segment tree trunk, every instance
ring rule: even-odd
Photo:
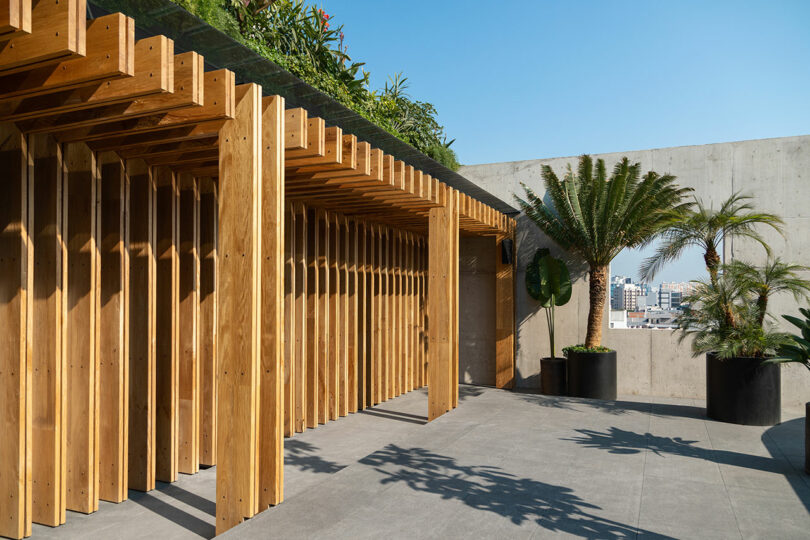
[[[757,321],[760,328],[763,326],[767,310],[768,302],[768,294],[760,294],[757,300],[757,304],[758,314]]]
[[[721,260],[719,255],[713,246],[708,246],[704,255],[704,261],[708,270],[712,284],[716,283],[718,274],[718,270]]]
[[[596,347],[601,345],[602,329],[602,323],[607,292],[608,270],[608,266],[600,266],[598,267],[591,267],[589,274],[589,297],[590,303],[587,332],[585,346],[588,347]]]

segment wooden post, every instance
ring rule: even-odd
[[[348,404],[349,394],[348,390],[349,378],[349,347],[348,343],[350,330],[349,312],[348,279],[348,254],[349,250],[348,223],[345,217],[341,216],[338,220],[338,235],[340,239],[340,247],[338,251],[338,274],[339,284],[338,288],[339,300],[338,308],[340,320],[339,331],[339,368],[338,383],[339,387],[338,416],[346,416],[348,412]]]
[[[297,375],[295,370],[296,332],[296,302],[295,293],[296,283],[295,260],[296,227],[295,222],[296,216],[292,203],[285,203],[284,244],[284,367],[284,377],[283,386],[284,390],[283,409],[284,437],[292,437],[295,431],[295,380]]]
[[[4,300],[0,305],[0,411],[0,428],[3,435],[0,444],[0,524],[0,535],[18,539],[31,534],[31,460],[31,404],[32,364],[29,360],[32,314],[30,294],[33,289],[33,245],[29,238],[33,208],[30,199],[27,164],[28,150],[25,137],[11,125],[2,125],[0,129],[0,164],[5,178],[3,195],[0,199],[0,288]]]
[[[307,424],[307,379],[309,375],[307,368],[308,340],[308,327],[307,323],[308,313],[307,245],[308,233],[307,212],[305,207],[299,203],[294,206],[295,220],[295,229],[294,233],[296,238],[295,249],[295,317],[294,321],[295,341],[295,364],[294,368],[295,376],[294,382],[295,388],[295,417],[294,428],[295,432],[302,432]]]
[[[253,83],[237,87],[235,118],[224,125],[219,134],[219,234],[217,316],[217,416],[221,421],[217,422],[216,533],[220,534],[255,514],[257,505],[258,393],[261,338],[261,312],[260,307],[261,285],[260,259],[261,253],[262,125],[261,87]]]
[[[306,216],[305,225],[306,237],[305,256],[307,288],[305,299],[307,307],[306,332],[306,386],[305,390],[306,402],[306,427],[313,428],[317,426],[319,414],[318,391],[319,364],[321,360],[320,333],[320,282],[318,258],[320,249],[320,216],[318,212],[304,208]]]
[[[64,234],[67,249],[66,312],[65,338],[67,399],[67,453],[66,476],[67,482],[66,509],[87,513],[94,512],[98,507],[98,350],[99,265],[98,256],[98,173],[94,154],[82,142],[65,146]]]
[[[328,222],[329,226],[328,235],[328,248],[326,258],[329,279],[327,301],[329,312],[328,339],[328,372],[326,378],[328,390],[327,397],[329,403],[327,420],[334,420],[338,418],[339,395],[340,347],[340,290],[339,255],[341,245],[339,215],[330,213]]]
[[[129,276],[130,301],[129,306],[129,350],[128,483],[130,488],[147,492],[155,487],[156,364],[156,245],[155,226],[156,186],[150,170],[142,160],[127,161],[127,170],[130,186],[130,210],[128,222],[130,271]]]
[[[453,210],[453,225],[451,230],[452,248],[450,253],[452,265],[451,282],[450,290],[452,295],[451,302],[452,313],[451,324],[451,339],[450,343],[452,352],[450,381],[451,391],[451,409],[458,407],[459,377],[459,264],[459,192],[454,189],[448,189],[448,198]]]
[[[177,364],[178,392],[177,431],[178,472],[193,474],[199,470],[199,419],[200,369],[198,356],[199,344],[198,339],[199,329],[199,278],[200,270],[199,247],[199,208],[200,200],[197,182],[194,178],[186,174],[181,174],[177,179],[179,193],[178,258],[178,340],[179,352]]]
[[[317,423],[324,424],[328,420],[330,403],[328,387],[329,377],[329,368],[332,358],[329,354],[330,319],[329,304],[330,284],[329,273],[329,233],[330,229],[329,214],[319,209],[317,224],[318,250],[317,255],[318,275],[318,300],[319,306],[318,319],[319,323],[318,334],[318,368],[315,374],[317,382],[316,398],[318,402],[318,410]]]
[[[176,482],[178,469],[178,405],[179,315],[178,213],[179,192],[175,174],[167,168],[157,168],[154,172],[157,186],[155,219],[157,264],[156,269],[156,479],[165,482]]]
[[[362,383],[358,377],[359,335],[360,321],[358,315],[359,280],[358,273],[359,250],[358,239],[359,228],[357,220],[347,221],[346,264],[347,278],[347,334],[347,406],[346,413],[353,413],[357,411],[358,405],[358,390]]]
[[[101,298],[99,314],[99,415],[99,498],[113,502],[120,502],[127,499],[128,483],[128,449],[129,337],[129,236],[127,228],[127,217],[129,213],[129,183],[124,164],[115,153],[105,153],[98,156],[101,179],[101,213],[100,232]]]
[[[454,198],[446,191],[442,207],[430,209],[429,226],[429,244],[428,319],[429,353],[428,366],[429,420],[433,420],[453,408],[453,389],[458,383],[452,380],[453,373],[454,347],[457,320],[454,314],[457,300],[457,274],[458,214]]]
[[[216,322],[217,302],[216,277],[217,257],[217,185],[211,177],[198,179],[200,195],[199,218],[200,273],[199,284],[199,347],[200,392],[199,459],[201,465],[212,466],[216,464],[216,415],[217,405],[216,382],[216,368],[217,326]]]
[[[495,380],[497,388],[513,389],[515,374],[514,337],[515,314],[514,297],[514,268],[513,264],[503,262],[501,253],[503,240],[512,236],[498,236],[495,243],[496,251],[495,316],[496,331]],[[512,253],[513,262],[516,256]]]
[[[33,208],[31,238],[33,253],[33,295],[29,298],[33,315],[30,340],[32,372],[31,396],[33,413],[32,428],[32,521],[51,526],[58,526],[65,521],[65,486],[64,478],[66,394],[64,386],[63,321],[63,274],[64,246],[62,234],[63,218],[63,169],[61,145],[45,134],[28,136],[29,162],[28,176],[32,186]]]
[[[284,350],[284,186],[284,99],[277,95],[263,99],[261,126],[261,203],[260,220],[261,234],[260,266],[261,284],[261,341],[259,386],[259,477],[258,510],[262,510],[268,506],[279,504],[283,499],[283,470],[284,368],[283,364]]]

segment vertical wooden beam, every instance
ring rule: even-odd
[[[219,231],[217,318],[217,416],[221,421],[217,422],[216,533],[220,534],[255,514],[257,502],[257,485],[258,387],[259,381],[261,312],[259,308],[261,288],[260,256],[261,252],[262,126],[261,87],[254,84],[237,86],[235,118],[222,127],[219,135]]]
[[[391,301],[392,319],[391,323],[392,341],[392,396],[396,397],[401,394],[401,368],[400,364],[401,354],[401,320],[400,311],[401,291],[400,282],[401,252],[400,231],[391,230],[390,244],[392,249],[391,266],[391,276],[392,280],[391,291]]]
[[[78,143],[65,146],[64,154],[65,177],[64,208],[64,231],[67,250],[66,313],[66,344],[67,423],[66,508],[88,514],[98,509],[98,346],[99,265],[98,260],[98,174],[95,157],[86,145]]]
[[[124,162],[115,153],[105,153],[98,156],[101,179],[100,265],[101,271],[100,289],[101,295],[99,315],[99,413],[99,498],[113,502],[120,502],[127,499],[128,483],[128,463],[129,327],[129,243],[128,223],[130,186]]]
[[[452,351],[450,383],[451,387],[451,409],[458,406],[459,376],[459,293],[459,230],[459,191],[449,188],[447,194],[453,209],[453,216],[454,224],[451,233],[453,244],[451,255],[452,268],[451,279],[452,308],[451,331],[451,347]]]
[[[347,329],[347,398],[346,413],[353,413],[357,411],[358,405],[358,390],[360,383],[358,376],[358,356],[359,348],[358,331],[360,324],[358,317],[358,296],[359,292],[358,263],[359,258],[358,235],[359,229],[357,220],[347,221],[346,225],[347,237],[346,247],[347,297],[346,307]]]
[[[261,343],[259,381],[259,485],[258,506],[259,512],[268,506],[278,504],[283,500],[284,372],[284,245],[285,232],[284,213],[285,206],[284,175],[284,99],[279,96],[273,96],[262,99],[261,140],[261,254],[260,259],[261,289]]]
[[[284,246],[284,376],[284,396],[283,400],[284,422],[284,437],[291,437],[295,431],[295,368],[296,332],[295,293],[296,283],[295,260],[296,240],[295,211],[292,203],[285,203]]]
[[[0,200],[0,289],[4,300],[0,306],[0,408],[3,412],[0,418],[3,439],[0,446],[0,535],[19,539],[31,534],[32,446],[31,409],[32,368],[30,342],[33,313],[30,296],[33,289],[33,244],[29,237],[34,209],[30,199],[27,162],[28,152],[26,138],[10,124],[0,125],[0,162],[4,175],[4,193]]]
[[[294,211],[296,216],[294,233],[296,238],[294,263],[296,276],[295,283],[295,317],[294,322],[295,344],[294,374],[295,415],[294,428],[295,432],[301,432],[306,428],[307,410],[307,358],[308,350],[307,333],[308,329],[307,322],[308,313],[307,306],[307,288],[308,284],[307,273],[307,212],[303,204],[295,204]]]
[[[327,299],[329,311],[328,346],[329,367],[327,376],[328,394],[328,420],[335,420],[338,416],[339,398],[340,346],[340,286],[339,255],[341,245],[339,215],[330,213],[328,234],[329,246],[327,254],[327,259],[329,282],[328,289],[329,293]]]
[[[349,375],[349,352],[348,345],[349,333],[348,304],[349,300],[348,289],[348,274],[349,230],[348,223],[345,217],[341,216],[339,220],[340,247],[338,251],[339,301],[338,310],[340,314],[339,339],[339,374],[338,379],[339,389],[338,416],[347,416],[349,407],[348,403],[349,395],[348,391]]]
[[[156,239],[156,444],[156,479],[165,482],[176,482],[178,469],[178,408],[179,314],[178,213],[179,192],[175,174],[167,168],[157,168],[153,172],[157,184],[155,221]]]
[[[320,285],[319,264],[321,216],[318,211],[304,209],[307,215],[305,228],[306,232],[306,257],[304,262],[307,266],[307,288],[305,299],[307,305],[306,352],[306,386],[305,390],[306,402],[306,426],[311,429],[317,426],[319,415],[318,398],[319,394],[318,383],[321,350],[320,341]]]
[[[330,215],[324,211],[318,210],[318,231],[319,247],[317,258],[319,283],[318,288],[319,316],[318,347],[318,368],[316,374],[317,379],[318,423],[325,424],[329,417],[330,400],[329,393],[329,368],[333,358],[329,353],[330,323],[330,311],[329,307],[330,283],[329,253],[330,247]]]
[[[428,419],[432,420],[440,416],[452,408],[453,398],[452,365],[454,357],[454,307],[457,295],[455,288],[457,281],[453,273],[457,271],[457,265],[454,261],[458,239],[458,214],[455,207],[453,197],[445,197],[443,206],[430,209],[429,231],[428,322],[429,350],[428,369],[428,387],[429,398]]]
[[[129,400],[128,484],[130,488],[147,492],[155,487],[156,419],[156,239],[155,231],[156,187],[151,171],[142,160],[127,161],[127,170],[130,186],[130,212],[128,217],[130,270],[129,277],[130,300],[129,309]]]
[[[201,465],[212,466],[216,464],[216,424],[217,396],[216,392],[217,346],[217,326],[216,322],[217,302],[216,276],[217,260],[217,223],[218,219],[217,186],[212,177],[199,178],[200,203],[199,208],[199,262],[200,266],[199,289],[199,350],[200,392],[199,459]]]
[[[364,410],[368,403],[369,381],[369,365],[368,361],[369,339],[368,313],[369,307],[368,281],[367,238],[367,226],[362,220],[356,220],[357,250],[357,286],[356,290],[357,304],[357,410]]]
[[[388,272],[389,267],[388,263],[389,251],[387,230],[381,227],[379,230],[379,235],[380,281],[380,297],[378,303],[380,314],[378,323],[380,326],[379,330],[380,336],[380,355],[379,359],[380,369],[380,391],[379,402],[385,402],[389,397],[389,337],[388,332],[390,325],[388,306],[388,289],[389,285]]]
[[[32,411],[32,521],[56,527],[65,521],[65,489],[64,474],[66,394],[64,386],[63,323],[63,273],[64,245],[62,235],[63,217],[62,148],[48,135],[30,135],[28,139],[28,177],[31,183],[32,211],[31,239],[33,252],[33,295],[29,297],[33,316],[30,339],[32,382],[31,389]]]
[[[496,329],[495,382],[497,388],[513,388],[515,375],[514,336],[515,314],[514,297],[514,268],[513,264],[503,262],[502,255],[502,242],[511,236],[502,235],[497,238],[495,245],[496,250],[495,319]],[[512,253],[513,262],[516,256]]]
[[[413,246],[413,235],[409,232],[406,236],[406,251],[407,255],[406,270],[406,344],[407,349],[406,354],[406,391],[412,391],[414,388],[414,354],[415,350],[414,343],[414,308],[413,295],[414,291],[413,280],[413,265],[414,261]]]
[[[367,302],[368,306],[367,321],[368,343],[367,356],[369,380],[368,385],[368,399],[367,406],[372,407],[378,402],[379,376],[379,369],[377,363],[379,358],[378,343],[379,339],[378,332],[378,311],[377,300],[379,283],[377,267],[378,250],[376,248],[375,226],[369,224],[367,236],[367,270],[366,274],[368,297]]]
[[[188,174],[180,174],[177,179],[179,196],[178,255],[178,338],[179,352],[177,365],[178,389],[177,436],[178,440],[177,453],[178,472],[193,474],[199,471],[199,424],[200,368],[198,355],[199,347],[199,278],[200,270],[199,247],[199,216],[200,198],[197,180]]]

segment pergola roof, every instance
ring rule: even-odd
[[[285,98],[287,108],[305,108],[310,115],[322,118],[330,125],[339,126],[345,133],[354,135],[411,166],[424,172],[465,194],[507,215],[518,214],[518,210],[374,124],[319,90],[302,81],[292,74],[189,13],[169,0],[88,0],[88,9],[94,17],[113,12],[122,12],[136,19],[137,38],[162,34],[174,40],[176,52],[195,50],[204,56],[206,64],[215,69],[226,68],[235,73],[237,84],[252,82],[262,85],[264,95],[279,95]]]

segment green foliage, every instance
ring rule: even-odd
[[[770,362],[777,363],[798,363],[803,365],[810,370],[810,310],[801,307],[799,310],[804,319],[788,315],[783,315],[783,318],[795,326],[800,330],[800,334],[789,336],[788,342],[781,346],[778,352],[779,358],[770,359]]]
[[[604,163],[600,158],[595,164],[589,156],[583,155],[576,173],[570,168],[561,182],[550,166],[543,166],[542,171],[548,204],[524,184],[525,200],[516,196],[516,200],[523,211],[542,231],[563,249],[579,255],[589,264],[591,272],[589,321],[586,342],[589,346],[599,345],[601,337],[601,323],[604,306],[607,265],[624,249],[641,246],[649,242],[678,219],[688,206],[682,199],[692,190],[678,187],[672,175],[660,175],[652,171],[641,177],[640,163],[630,164],[628,158],[623,158],[615,167],[609,178]],[[595,275],[603,279],[593,279]]]
[[[755,211],[751,201],[751,197],[735,193],[722,203],[719,209],[706,208],[702,200],[695,198],[692,206],[662,234],[664,240],[653,256],[645,259],[640,270],[641,280],[650,281],[669,262],[676,260],[689,246],[697,246],[704,250],[704,259],[711,278],[716,278],[720,261],[719,251],[725,238],[735,236],[752,240],[761,244],[769,255],[771,250],[754,226],[762,224],[767,225],[781,232],[782,221],[777,215]]]
[[[694,337],[692,348],[695,355],[711,352],[717,354],[720,358],[751,357],[767,358],[776,356],[781,349],[790,342],[790,336],[776,330],[767,318],[768,301],[774,294],[789,293],[798,299],[807,297],[810,292],[810,282],[799,277],[798,272],[806,270],[803,266],[785,264],[777,258],[760,267],[737,261],[720,267],[716,278],[697,282],[694,291],[684,299],[689,306],[678,319],[678,327],[681,331],[681,341],[688,336]]]
[[[551,358],[555,358],[555,320],[554,311],[556,306],[563,306],[570,300],[572,292],[572,285],[569,272],[564,262],[551,256],[548,249],[543,248],[537,250],[531,263],[527,266],[526,279],[527,290],[532,298],[539,301],[541,305],[546,311],[550,346]]]
[[[369,74],[363,69],[364,63],[352,61],[344,44],[343,26],[331,26],[329,15],[302,0],[172,0],[199,17],[333,98],[345,106],[452,170],[458,170],[459,164],[442,127],[437,120],[437,111],[432,104],[416,100],[406,93],[407,79],[399,73],[382,90],[374,91],[369,90]]]
[[[601,346],[588,347],[583,344],[577,344],[579,345],[570,346],[563,348],[563,352],[566,357],[568,357],[570,352],[591,353],[600,353],[611,352],[614,350],[607,347]]]

